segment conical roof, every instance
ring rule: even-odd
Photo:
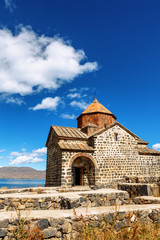
[[[93,102],[80,114],[82,114],[97,113],[95,112],[102,113],[113,115],[113,113],[111,112],[100,103],[98,101],[96,97],[95,97]]]

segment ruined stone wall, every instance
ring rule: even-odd
[[[101,134],[96,138],[94,138],[94,145],[95,151],[93,155],[97,162],[98,168],[96,171],[96,183],[99,185],[104,185],[110,182],[119,182],[123,180],[124,176],[135,176],[147,174],[151,175],[160,172],[160,166],[159,157],[151,156],[139,156],[138,151],[138,147],[137,140],[127,132],[118,126],[116,125],[107,131]],[[117,142],[116,139],[115,134],[117,134]]]
[[[56,134],[52,131],[48,144],[47,149],[47,159],[46,176],[46,186],[60,186],[61,184],[61,156],[62,154],[60,148],[58,147]]]

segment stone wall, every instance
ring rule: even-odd
[[[47,218],[29,219],[24,223],[27,229],[27,221],[33,230],[36,226],[44,233],[45,239],[66,240],[76,239],[78,235],[84,228],[88,223],[90,227],[99,227],[107,223],[112,225],[114,221],[114,230],[117,231],[124,228],[130,227],[132,223],[136,222],[138,218],[143,222],[150,223],[159,223],[160,219],[159,217],[160,213],[159,209],[153,209],[151,210],[142,210],[138,212],[138,216],[136,211],[129,211],[131,212],[126,211],[120,212],[122,211],[116,212],[112,211],[112,212],[101,214],[95,214],[83,216],[82,217],[76,216],[76,211],[74,217],[62,218],[57,218],[51,217]],[[5,219],[0,221],[0,239],[5,240],[9,240],[13,239],[13,233],[17,227],[18,219],[9,219]]]
[[[160,161],[159,156],[149,155],[151,156],[143,155],[138,155],[138,144],[136,138],[123,129],[117,125],[104,132],[93,139],[91,143],[95,150],[93,156],[96,160],[98,166],[96,172],[96,183],[99,185],[104,185],[110,182],[122,182],[125,176],[130,176],[135,177],[133,176],[145,175],[154,176],[160,174]],[[117,134],[117,140],[116,142],[115,134]]]
[[[94,192],[90,193],[85,192],[80,194],[79,196],[74,196],[74,198],[70,198],[66,196],[61,195],[53,196],[34,197],[34,193],[32,197],[27,196],[27,198],[22,196],[17,198],[16,197],[6,196],[5,197],[1,196],[0,201],[0,212],[3,211],[27,210],[29,211],[34,210],[45,210],[66,209],[70,209],[82,207],[92,207],[107,206],[111,206],[129,204],[129,195],[127,192],[123,191],[124,192],[110,193],[98,193]]]
[[[96,179],[98,185],[105,185],[106,183],[113,182],[116,180],[121,181],[126,174],[132,176],[137,175],[140,169],[139,165],[140,165],[139,161],[138,160],[138,151],[137,140],[127,132],[118,126],[117,125],[113,127],[94,138],[94,148],[95,150],[93,156],[97,161],[98,168],[97,171],[97,175]],[[115,134],[117,134],[117,140],[116,142]]]
[[[160,176],[160,160],[159,156],[149,155],[139,155],[140,171],[139,175],[147,176],[158,177]]]
[[[44,186],[60,186],[61,184],[61,159],[62,153],[57,143],[58,141],[58,140],[54,131],[51,131],[51,135],[48,143],[47,150],[47,158],[46,175],[46,185]]]

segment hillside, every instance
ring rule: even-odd
[[[11,179],[9,178],[18,179],[45,179],[45,171],[40,171],[33,168],[27,167],[1,167],[0,170],[0,179],[3,178],[7,178]]]

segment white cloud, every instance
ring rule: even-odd
[[[22,152],[11,152],[10,155],[10,163],[8,164],[13,165],[24,164],[31,163],[35,163],[44,161],[44,158],[41,157],[45,157],[46,153],[46,148],[42,147],[44,148],[41,148],[34,150],[33,151],[29,153],[30,152],[24,152],[22,149]]]
[[[71,93],[67,95],[67,97],[72,99],[75,98],[80,98],[81,97],[80,93]]]
[[[61,100],[61,99],[62,98],[58,97],[53,98],[50,97],[43,99],[41,103],[36,105],[35,107],[29,109],[35,110],[33,111],[44,109],[52,111],[50,110],[56,110],[56,109],[59,104]]]
[[[77,117],[73,114],[71,115],[69,114],[63,114],[60,116],[64,119],[75,119]]]
[[[12,97],[7,97],[5,100],[6,103],[10,103],[20,105],[25,104],[25,103],[21,98],[17,98],[16,96],[16,98]]]
[[[153,147],[152,145],[153,149],[158,150],[160,151],[160,143],[156,143],[158,144],[154,144]]]
[[[40,148],[36,150],[33,150],[34,153],[41,154],[42,155],[47,153],[47,148],[45,147],[41,148]]]
[[[11,152],[10,155],[11,158],[14,157],[20,156],[22,154],[19,152]]]
[[[10,165],[27,164],[25,163],[35,163],[44,161],[44,159],[35,157],[35,158],[31,156],[18,156],[18,157],[10,162]]]
[[[3,159],[5,157],[1,156],[0,155],[0,159]]]
[[[74,89],[69,89],[70,93],[71,92],[77,91],[77,88],[72,88]]]
[[[97,62],[90,62],[82,63],[86,58],[85,54],[83,50],[77,50],[66,42],[61,38],[55,37],[39,36],[33,31],[29,28],[22,28],[17,35],[13,34],[10,30],[6,29],[1,29],[0,32],[0,93],[7,94],[20,94],[21,96],[41,91],[43,89],[50,89],[55,90],[63,84],[74,80],[74,78],[86,72],[91,72],[97,69]]]
[[[15,5],[13,1],[14,0],[5,0],[5,7],[11,11],[9,12],[13,12],[14,7],[15,9]]]
[[[7,150],[5,149],[1,149],[0,152],[5,152]]]
[[[77,107],[81,109],[86,109],[87,108],[89,104],[87,104],[87,103],[83,101],[84,102],[75,101],[73,101],[69,104],[73,107]]]

